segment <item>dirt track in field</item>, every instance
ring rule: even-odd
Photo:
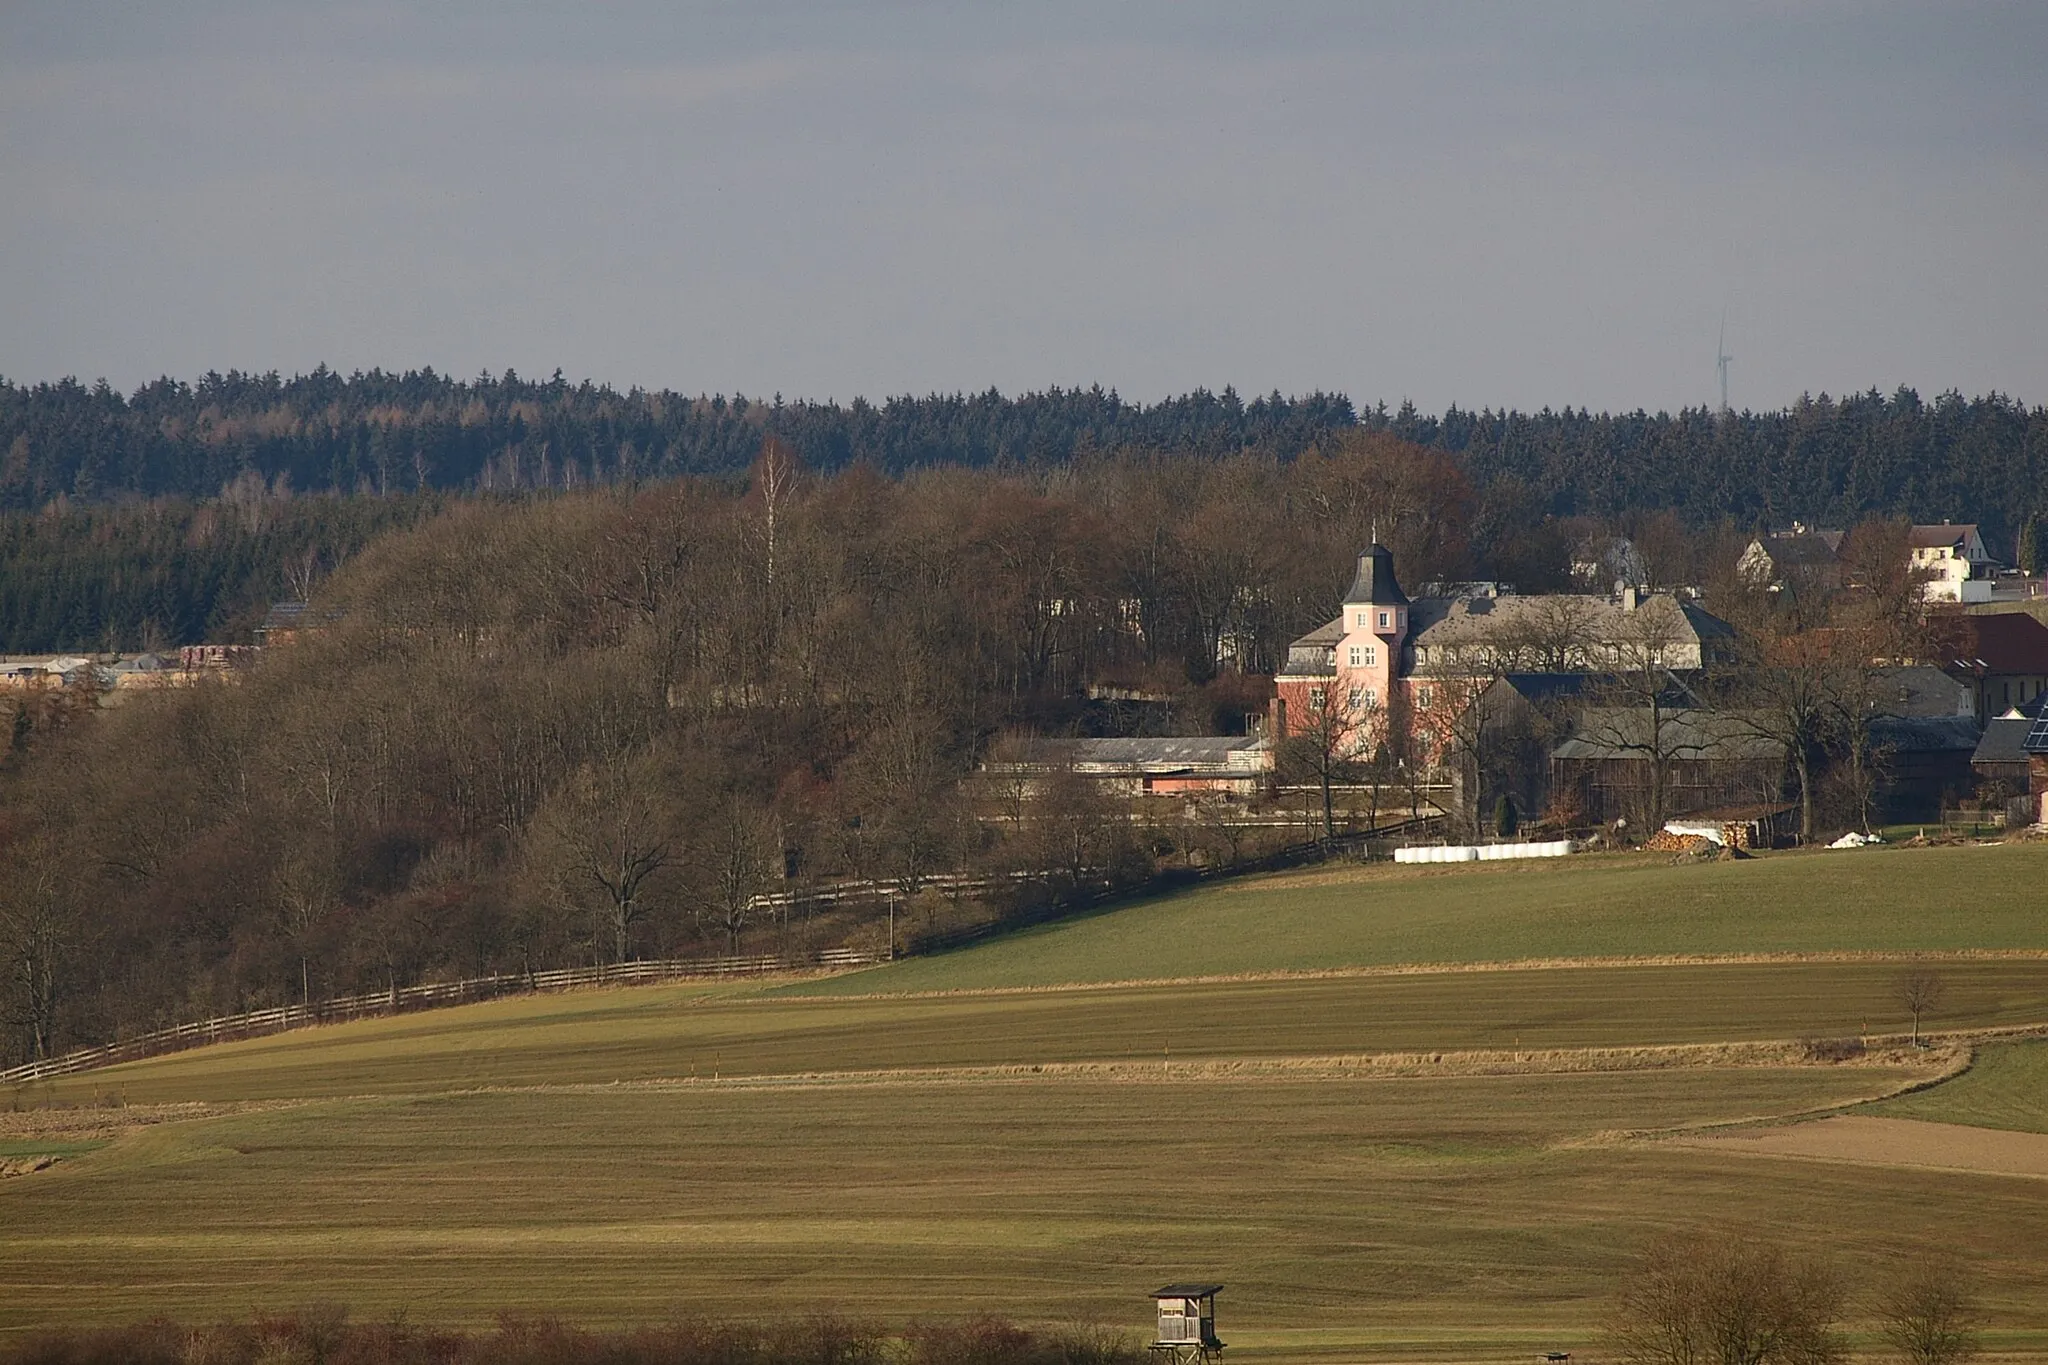
[[[1873,1165],[1925,1168],[2048,1179],[2048,1135],[1912,1120],[1849,1115],[1789,1126],[1671,1139],[1679,1145],[1728,1154],[1787,1157]]]

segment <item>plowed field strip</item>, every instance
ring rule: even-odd
[[[2048,1179],[2048,1135],[1859,1115],[1844,1115],[1789,1126],[1669,1139],[1673,1143],[1719,1153],[1757,1157],[1776,1157]]]

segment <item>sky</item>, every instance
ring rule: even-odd
[[[1723,318],[1733,405],[1772,409],[1810,393],[1897,387],[2048,399],[2048,9],[2039,4],[1550,4],[1160,3],[518,3],[186,0],[178,5],[0,0],[0,374],[20,384],[72,375],[129,388],[162,374],[375,367],[587,377],[614,385],[818,399],[1099,384],[1147,401],[1197,388],[1344,392],[1360,403],[1658,410],[1714,403]]]

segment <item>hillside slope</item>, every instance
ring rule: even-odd
[[[1272,876],[1203,887],[1004,937],[975,947],[790,988],[806,995],[977,989],[1340,969],[1374,966],[1691,955],[2001,951],[2048,951],[2048,845],[1998,845],[1781,854],[1734,862],[1677,864],[1661,855],[1622,855],[1445,867],[1375,866]]]

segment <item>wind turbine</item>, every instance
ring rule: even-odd
[[[1726,310],[1725,306],[1717,346],[1717,365],[1720,393],[1720,414],[1725,417],[1729,411],[1728,388],[1728,367],[1733,358],[1725,350]]]

